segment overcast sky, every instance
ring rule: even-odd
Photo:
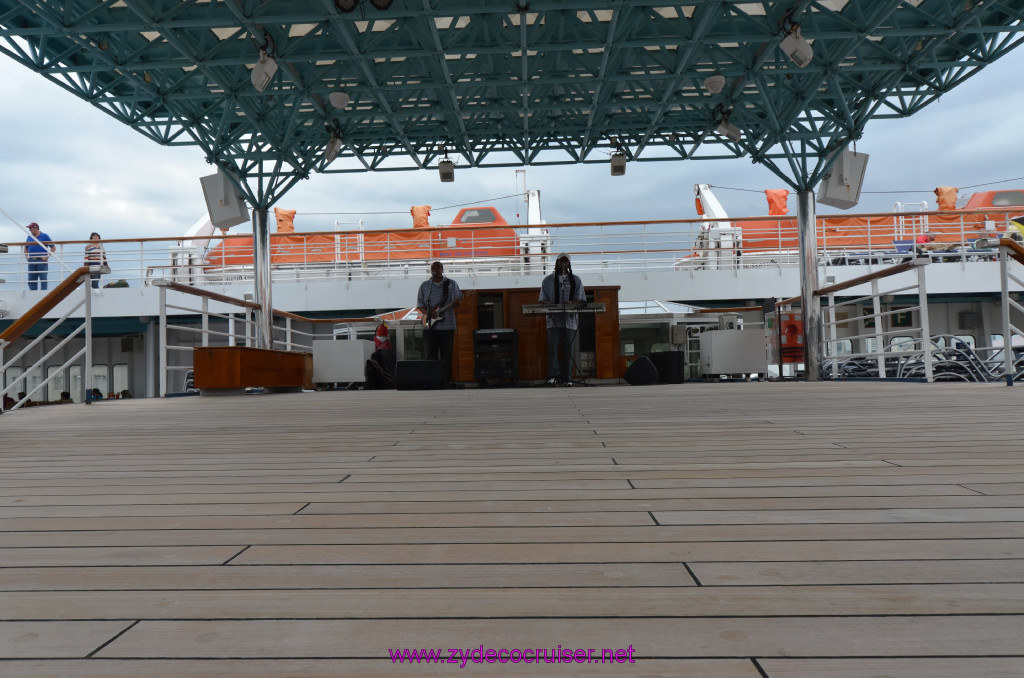
[[[156,237],[182,235],[206,210],[198,178],[212,171],[196,147],[163,148],[10,59],[0,56],[0,78],[6,86],[0,117],[0,207],[22,225],[36,220],[54,240],[86,239],[92,230],[107,238]],[[963,187],[1024,177],[1019,111],[1024,109],[1024,91],[1018,85],[1024,65],[1024,50],[1018,50],[989,67],[911,119],[871,122],[856,149],[870,155],[861,203],[850,212],[889,211],[895,201],[927,201],[934,209],[933,188],[942,184]],[[630,164],[625,177],[611,177],[607,164],[527,168],[527,187],[541,190],[543,218],[549,223],[589,221],[694,218],[692,184],[701,183],[759,191],[785,187],[770,171],[744,160]],[[355,175],[318,175],[295,186],[276,206],[300,211],[295,223],[299,231],[330,230],[335,220],[352,221],[362,215],[368,227],[411,227],[410,205],[433,205],[432,224],[448,223],[458,210],[440,207],[480,201],[496,205],[510,223],[526,223],[522,202],[513,198],[492,199],[517,192],[515,168],[487,169],[457,168],[455,183],[440,184],[436,170]],[[721,189],[715,191],[731,217],[767,213],[763,194]],[[0,214],[0,242],[24,241],[25,233]],[[977,189],[1024,186],[1022,181]],[[819,214],[837,211],[819,205]],[[899,190],[897,195],[874,193]]]

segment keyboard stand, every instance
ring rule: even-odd
[[[579,318],[577,313],[577,327],[573,329],[570,336],[568,349],[569,353],[569,375],[568,379],[570,384],[578,384],[590,386],[580,367],[577,359],[578,353],[578,347],[577,343],[579,328]],[[572,304],[562,304],[561,317],[562,315],[563,325],[567,325],[567,315],[571,312]],[[578,381],[573,378],[574,371],[580,376]]]

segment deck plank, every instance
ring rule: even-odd
[[[510,671],[509,663],[476,663],[471,659],[464,669],[460,664],[393,664],[389,659],[281,659],[264,658],[257,660],[242,659],[228,660],[110,660],[94,659],[74,661],[0,661],[0,673],[6,678],[158,678],[280,678],[285,675],[306,678],[337,678],[341,676],[357,676],[361,678],[407,678],[411,675],[431,677],[455,675],[486,678],[508,678]],[[526,664],[530,678],[619,678],[624,675],[639,675],[649,678],[762,678],[754,664],[746,659],[693,659],[673,660],[639,659],[633,664]],[[1008,676],[983,674],[975,678],[1008,678]]]
[[[555,649],[556,644],[566,648],[638,648],[637,656],[645,658],[725,658],[803,656],[836,657],[992,656],[1011,651],[1020,654],[1019,641],[1024,635],[1024,615],[996,616],[828,617],[649,619],[552,619],[432,620],[428,626],[416,620],[303,620],[143,621],[95,654],[103,658],[291,657],[387,657],[389,648],[515,647]]]
[[[929,540],[846,541],[767,542],[685,542],[663,543],[638,542],[627,545],[596,543],[531,544],[529,548],[516,544],[434,544],[428,550],[419,545],[306,545],[299,548],[293,546],[255,545],[231,561],[238,564],[393,564],[403,562],[428,563],[561,562],[677,562],[730,560],[768,562],[778,560],[860,560],[924,559],[947,560],[979,558],[1024,558],[1024,539]]]
[[[0,659],[33,658],[85,658],[131,625],[121,621],[47,621],[29,620],[14,622],[0,621]]]
[[[940,659],[866,658],[857,660],[841,659],[765,659],[759,663],[770,678],[878,678],[882,676],[889,678],[1019,678],[1022,674],[1021,658],[982,657],[974,658],[945,657]]]
[[[783,595],[768,585],[720,587],[699,586],[587,588],[497,589],[493,587],[445,589],[393,590],[386,589],[336,590],[313,589],[209,591],[108,591],[6,592],[0,620],[113,620],[136,619],[158,620],[271,619],[492,619],[496,609],[506,618],[618,618],[775,617],[838,615],[845,617],[900,615],[956,615],[967,606],[976,615],[1014,615],[1024,604],[1024,583],[999,584],[989,583],[942,586],[920,585],[816,586],[793,587]]]

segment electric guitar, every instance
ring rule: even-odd
[[[434,325],[445,318],[445,312],[460,300],[458,299],[454,299],[443,306],[438,306],[433,310],[437,313],[437,317],[433,317],[433,312],[426,314],[421,318],[421,322],[424,329],[432,329]]]

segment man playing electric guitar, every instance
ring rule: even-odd
[[[455,281],[443,275],[443,265],[439,260],[431,264],[431,278],[423,282],[419,289],[417,300],[417,309],[424,327],[425,360],[439,359],[445,360],[445,372],[450,382],[452,373],[452,357],[456,325],[454,309],[458,308],[463,298],[463,294]]]

